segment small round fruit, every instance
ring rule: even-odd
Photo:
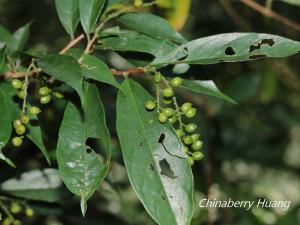
[[[146,102],[145,105],[146,109],[150,111],[154,110],[156,106],[155,102],[151,100],[150,100]]]
[[[188,158],[188,162],[190,166],[193,166],[194,165],[194,161],[193,157],[189,156]]]
[[[20,220],[14,220],[12,224],[13,225],[21,225],[22,224]]]
[[[159,113],[158,118],[159,122],[164,123],[166,123],[168,119],[168,117],[163,113]]]
[[[24,125],[28,124],[30,120],[29,116],[26,115],[22,115],[20,121],[21,119],[21,121]]]
[[[29,112],[34,115],[36,115],[40,113],[41,112],[40,108],[35,106],[31,106],[29,109]]]
[[[202,152],[194,152],[193,154],[192,152],[192,156],[195,161],[201,161],[199,160],[203,159],[204,156]]]
[[[39,94],[43,96],[49,95],[48,94],[52,91],[46,86],[42,87],[39,89]]]
[[[186,136],[183,138],[183,142],[187,145],[189,145],[193,143],[193,141],[191,137],[192,136]]]
[[[197,128],[197,125],[193,123],[191,123],[185,126],[185,130],[190,133],[194,132]]]
[[[64,98],[64,95],[60,92],[55,92],[53,93],[56,98],[60,99]]]
[[[2,225],[11,225],[12,223],[12,219],[8,217],[4,219],[2,223]]]
[[[169,121],[172,125],[173,124],[177,122],[177,118],[178,117],[174,116],[170,118],[169,117]]]
[[[22,125],[22,123],[20,119],[18,119],[13,122],[13,126],[15,129],[20,126]]]
[[[16,129],[15,128],[17,134],[19,135],[23,135],[25,133],[26,129],[27,128],[23,125],[18,126]]]
[[[193,118],[196,114],[197,110],[195,108],[191,108],[186,111],[184,113],[187,118]]]
[[[134,2],[134,6],[138,8],[142,6],[143,4],[143,0],[135,0]]]
[[[163,91],[163,96],[166,97],[172,97],[174,94],[173,90],[170,88],[165,88]]]
[[[160,73],[156,73],[154,76],[154,80],[156,83],[160,83],[162,79],[162,75]]]
[[[183,130],[179,129],[177,129],[176,132],[179,138],[183,137],[184,133]]]
[[[168,107],[168,108],[163,109],[163,112],[166,116],[171,117],[173,116],[175,112],[174,109]]]
[[[21,137],[14,137],[12,140],[12,144],[16,147],[17,147],[21,146],[23,141]]]
[[[18,96],[20,99],[24,99],[25,97],[25,92],[24,91],[20,91],[18,92]]]
[[[182,83],[182,79],[180,77],[176,77],[171,80],[171,85],[175,87],[177,87],[181,85]]]
[[[173,101],[172,99],[163,99],[163,103],[167,105],[171,104]]]
[[[191,108],[192,108],[192,104],[188,102],[184,103],[181,107],[181,109],[184,113],[185,112]]]
[[[21,89],[22,87],[22,82],[21,81],[17,79],[13,79],[12,82],[12,86],[16,89]]]
[[[184,152],[187,153],[189,152],[189,148],[186,146],[184,146]]]
[[[20,203],[14,202],[11,204],[10,211],[15,214],[16,214],[20,212],[21,212],[21,206],[18,204]]]
[[[200,150],[203,146],[203,142],[199,140],[195,141],[192,145],[192,149],[196,151]]]
[[[40,98],[40,103],[43,104],[48,104],[51,100],[51,96],[49,95],[47,95]]]
[[[32,217],[34,214],[34,212],[31,208],[27,207],[25,211],[26,216],[28,217]]]
[[[191,135],[191,136],[193,140],[193,142],[194,142],[200,139],[200,134],[195,134]]]

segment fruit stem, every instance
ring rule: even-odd
[[[22,108],[22,114],[24,115],[26,114],[27,100],[28,91],[29,79],[28,74],[30,73],[31,69],[35,69],[34,60],[33,58],[32,61],[29,66],[27,70],[27,73],[25,77],[24,86],[24,98]]]
[[[12,221],[14,221],[15,220],[13,216],[8,209],[3,203],[4,202],[0,201],[0,207],[10,219]]]

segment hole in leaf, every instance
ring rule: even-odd
[[[250,53],[261,48],[262,45],[269,45],[271,48],[275,43],[276,42],[272,39],[262,39],[261,41],[254,44],[251,44],[250,47],[249,51]]]
[[[149,166],[152,171],[155,171],[155,168],[153,164],[150,164]]]
[[[235,52],[233,48],[231,47],[227,47],[225,50],[225,54],[228,55],[233,56],[231,55],[235,55]]]
[[[160,174],[168,177],[171,179],[175,179],[178,177],[176,176],[175,176],[173,171],[170,166],[170,165],[166,159],[161,160],[159,161],[159,165],[161,170]]]
[[[166,135],[163,133],[162,132],[158,140],[158,143],[162,144],[165,139]]]
[[[248,57],[250,58],[248,59],[260,59],[268,57],[265,55],[253,55]]]
[[[188,50],[188,48],[186,47],[184,47],[183,50],[175,54],[175,57],[177,61],[181,61],[185,60],[188,56],[189,55]]]
[[[89,147],[87,147],[86,152],[87,153],[89,154],[92,153],[92,149]]]
[[[162,198],[165,202],[166,198],[165,195],[164,197],[163,195]]]

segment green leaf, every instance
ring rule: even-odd
[[[185,43],[186,39],[185,38],[181,36],[181,34],[174,30],[168,22],[164,19],[155,15],[147,13],[127,13],[119,17],[118,21],[130,29],[140,32],[153,37],[164,39],[180,43]]]
[[[89,36],[90,33],[94,31],[95,26],[102,10],[104,6],[105,0],[80,0],[79,4],[80,16],[81,23],[84,30],[87,35]]]
[[[106,125],[105,112],[96,86],[85,82],[84,89],[84,95],[86,100],[82,111],[71,102],[67,106],[59,133],[59,137],[57,149],[57,159],[60,172],[63,180],[69,190],[73,193],[81,198],[81,209],[84,216],[86,209],[86,202],[99,187],[107,173],[108,169],[111,152],[111,147],[109,131]],[[105,159],[102,159],[96,152],[86,145],[87,138],[100,138],[103,142],[106,153]]]
[[[183,80],[181,87],[182,87],[194,92],[209,96],[211,96],[225,100],[231,103],[236,104],[236,103],[233,99],[226,95],[221,92],[212,80],[207,81],[195,80]]]
[[[43,58],[38,60],[38,63],[42,70],[46,73],[63,82],[64,82],[73,88],[78,94],[81,100],[82,104],[84,103],[84,96],[82,88],[83,75],[82,74],[81,68],[77,61],[73,58],[70,56],[65,55],[53,54],[54,55],[49,55]]]
[[[6,47],[5,46],[1,49],[0,50],[0,69],[1,71],[3,64],[4,66],[5,60]]]
[[[282,37],[268,34],[246,33],[229,33],[227,34],[221,34],[198,39],[182,45],[170,53],[155,60],[152,64],[154,66],[158,66],[166,64],[186,63],[191,64],[212,64],[224,62],[247,61],[269,57],[273,58],[286,57],[298,53],[300,50],[300,42],[295,41]]]
[[[152,98],[142,87],[132,80],[127,79],[122,85],[126,92],[126,96],[119,92],[117,103],[117,130],[122,149],[123,157],[130,181],[136,193],[143,204],[147,211],[158,224],[163,225],[183,225],[190,224],[193,210],[193,177],[184,152],[183,145],[170,124],[162,124],[158,122],[156,112],[150,112],[146,110],[144,105],[146,101]]]
[[[55,0],[56,9],[58,13],[59,18],[63,26],[67,32],[71,37],[72,38],[74,38],[74,34],[76,29],[79,22],[79,0]]]
[[[16,30],[13,35],[13,39],[11,45],[11,47],[12,51],[21,50],[23,50],[28,40],[29,36],[29,31],[30,33],[29,27],[30,29],[31,22],[30,22]]]
[[[300,1],[298,0],[280,0],[280,1],[293,5],[300,6]]]
[[[121,89],[120,85],[115,79],[109,68],[108,68],[106,64],[99,59],[93,56],[89,55],[84,55],[82,62],[82,69],[83,75],[84,77],[92,79],[109,84],[119,89]]]
[[[6,29],[4,27],[0,26],[0,48],[4,46],[2,45],[9,45],[11,42],[13,37],[11,33]]]
[[[99,47],[102,49],[110,49],[120,51],[131,51],[147,53],[152,55],[156,57],[161,57],[159,56],[165,55],[175,49],[177,46],[169,41],[165,40],[162,40],[145,35],[134,31],[124,30],[107,30],[102,33],[101,44]]]
[[[67,195],[62,186],[62,181],[59,174],[58,170],[54,169],[44,169],[43,171],[39,170],[35,170],[21,174],[21,176],[17,178],[13,178],[6,181],[1,184],[1,191],[13,196],[30,200],[33,200],[49,202],[56,202],[60,200]]]

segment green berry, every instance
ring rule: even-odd
[[[135,0],[134,2],[134,6],[138,8],[142,6],[143,4],[143,0]]]
[[[162,75],[160,73],[156,73],[154,76],[154,80],[156,83],[160,83],[162,79]]]
[[[163,112],[166,116],[170,117],[173,116],[175,112],[174,109],[170,108],[165,108],[164,110],[163,108]]]
[[[176,123],[177,121],[177,116],[172,116],[174,117],[169,118],[169,122],[172,124]]]
[[[173,100],[171,99],[163,99],[163,103],[167,105],[171,104]]]
[[[194,152],[193,154],[192,152],[192,156],[195,161],[201,161],[199,160],[203,159],[204,156],[202,152]]]
[[[184,113],[185,112],[191,108],[192,108],[192,104],[188,102],[184,103],[181,107],[181,109]]]
[[[42,96],[40,99],[40,103],[43,104],[48,104],[51,100],[51,96],[49,95],[45,95],[47,96]]]
[[[193,141],[191,137],[192,136],[186,136],[183,138],[183,142],[187,145],[189,145],[193,143]]]
[[[21,119],[21,122],[25,125],[29,123],[30,119],[27,115],[22,115],[20,121]]]
[[[190,166],[193,166],[194,165],[194,161],[193,157],[189,156],[188,158],[188,162]]]
[[[25,92],[24,91],[20,91],[18,92],[18,96],[20,99],[24,99],[25,97]]]
[[[163,96],[169,98],[167,97],[172,97],[174,94],[173,90],[170,88],[165,88],[163,91]]]
[[[177,87],[181,85],[182,83],[182,79],[180,77],[176,77],[171,80],[171,85],[175,87]]]
[[[192,118],[196,115],[196,111],[198,111],[194,108],[191,108],[186,111],[184,113],[187,118]]]
[[[151,100],[150,100],[146,102],[145,105],[146,109],[150,111],[154,110],[156,106],[155,102]]]
[[[26,216],[28,217],[32,217],[34,214],[34,212],[31,208],[27,207],[25,211]]]
[[[47,86],[43,86],[45,87],[41,87],[39,90],[39,94],[43,96],[49,95],[48,94],[51,92],[51,88],[50,90]]]
[[[179,129],[177,129],[176,132],[179,138],[183,137],[184,133],[183,130]]]
[[[22,125],[22,123],[20,119],[18,119],[13,122],[13,126],[15,129],[20,126]]]
[[[158,118],[159,122],[163,123],[167,122],[168,118],[164,113],[159,113]]]
[[[25,133],[26,129],[27,128],[23,125],[18,126],[16,129],[15,128],[17,134],[19,135],[23,135]]]
[[[200,139],[200,134],[195,134],[191,135],[191,136],[193,140],[193,142],[194,142]]]
[[[16,147],[17,147],[21,146],[23,141],[21,137],[14,137],[12,140],[12,144]]]
[[[193,123],[191,123],[185,126],[185,130],[190,133],[194,132],[197,128],[197,125]]]
[[[13,223],[13,225],[21,225],[21,221],[19,220],[14,220]]]
[[[55,92],[53,93],[56,98],[60,99],[64,98],[64,95],[60,92]]]
[[[199,140],[195,141],[192,145],[192,149],[196,151],[200,150],[203,146],[203,142]]]
[[[187,153],[189,152],[189,148],[186,146],[184,146],[184,152]]]
[[[10,210],[13,214],[17,214],[17,213],[21,212],[21,206],[18,204],[20,203],[14,202],[11,204]]]
[[[16,89],[21,89],[22,87],[22,82],[21,81],[17,79],[13,79],[12,82],[12,86]]]
[[[11,225],[12,224],[12,220],[8,217],[4,219],[2,223],[2,225]]]
[[[40,108],[35,106],[31,106],[29,109],[29,112],[34,115],[36,115],[40,113],[41,112]]]

